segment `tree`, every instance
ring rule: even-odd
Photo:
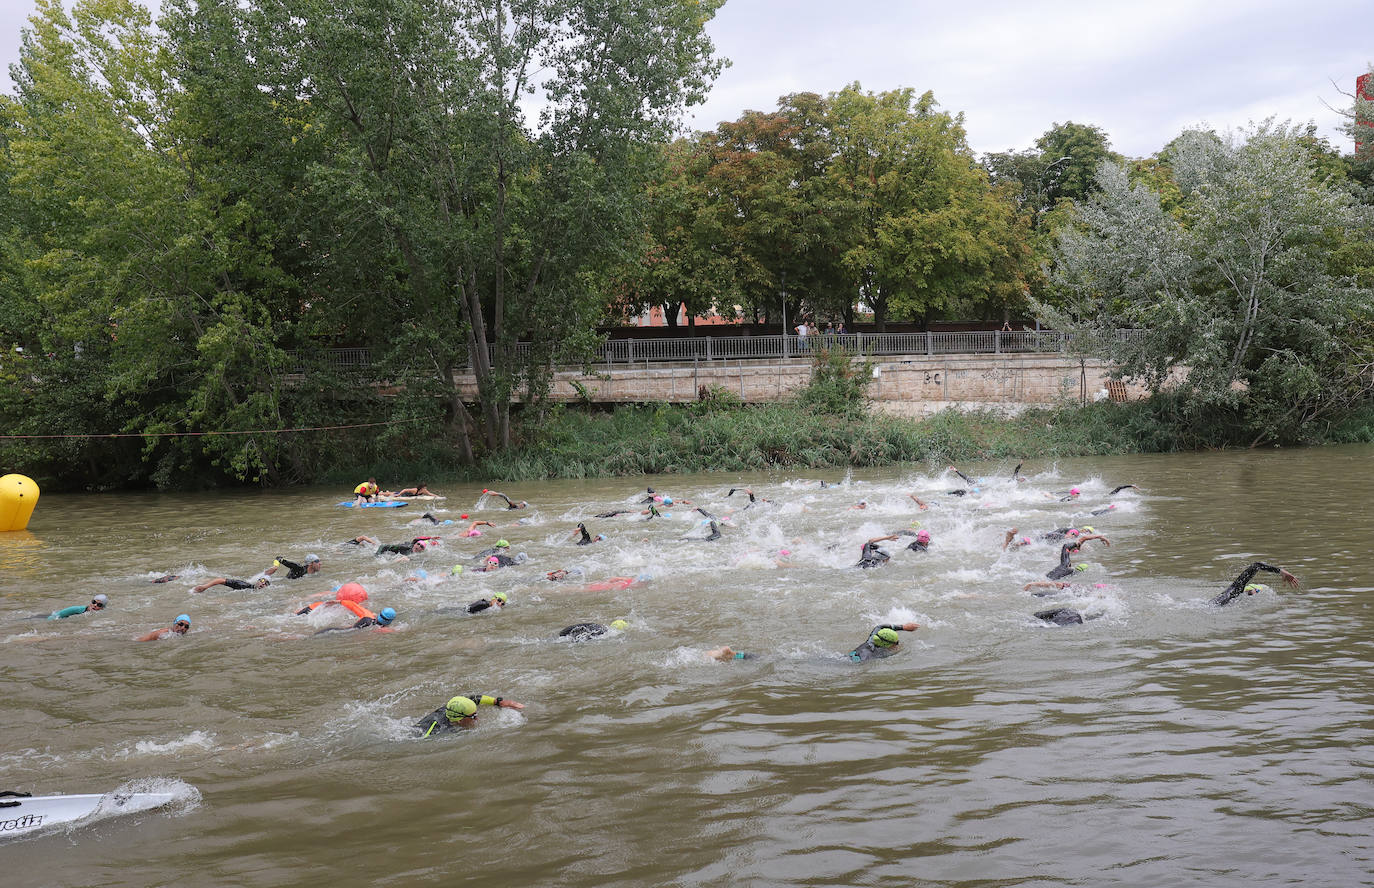
[[[1062,197],[1081,202],[1094,188],[1096,172],[1104,159],[1120,163],[1122,158],[1109,150],[1109,141],[1105,131],[1095,126],[1069,122],[1062,124],[1056,123],[1035,142],[1044,166],[1046,204],[1052,205]]]
[[[476,439],[490,451],[509,446],[511,400],[519,393],[536,401],[546,389],[555,355],[585,353],[602,306],[601,294],[588,291],[589,276],[630,244],[643,183],[652,166],[649,147],[662,138],[683,106],[698,101],[718,67],[703,28],[721,1],[579,0],[349,0],[266,0],[249,9],[221,1],[242,36],[242,49],[211,60],[220,83],[253,84],[278,117],[268,155],[276,156],[282,139],[305,140],[317,155],[304,176],[304,201],[314,212],[307,234],[313,253],[312,299],[349,301],[359,284],[373,284],[378,295],[374,341],[395,342],[391,360],[407,387],[446,387],[451,428],[466,459],[473,459]],[[470,415],[452,377],[469,360],[477,374],[480,424]],[[541,108],[533,121],[526,114],[530,104]],[[336,317],[347,309],[320,307]]]
[[[1196,429],[1216,429],[1227,423],[1251,442],[1301,440],[1315,421],[1330,419],[1367,400],[1374,388],[1368,332],[1374,310],[1374,293],[1332,263],[1345,243],[1370,239],[1374,217],[1331,182],[1315,177],[1311,151],[1302,131],[1265,123],[1235,145],[1205,133],[1186,134],[1171,145],[1171,165],[1184,197],[1180,220],[1163,211],[1158,195],[1142,183],[1131,186],[1123,167],[1107,162],[1098,169],[1098,193],[1080,206],[1080,225],[1060,232],[1054,283],[1067,299],[1062,312],[1040,306],[1044,318],[1079,335],[1090,349],[1115,361],[1122,375],[1145,380],[1158,394],[1176,382],[1184,419]],[[1138,328],[1138,336],[1119,342],[1114,332],[1121,327]]]
[[[872,95],[854,84],[829,97],[828,131],[834,148],[829,173],[839,195],[841,260],[861,299],[873,308],[875,322],[882,331],[889,314],[927,319],[940,312],[973,312],[989,304],[1001,306],[1022,296],[1028,264],[1024,224],[1006,194],[994,191],[967,146],[961,116],[940,111],[930,91],[917,98],[909,88]]]

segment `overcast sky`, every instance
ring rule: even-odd
[[[1130,156],[1151,155],[1185,128],[1200,125],[1231,130],[1268,117],[1314,123],[1344,153],[1352,149],[1338,129],[1340,116],[1326,106],[1348,109],[1355,78],[1374,58],[1374,0],[1155,0],[1146,4],[1111,0],[978,0],[974,2],[871,0],[729,0],[708,28],[721,55],[733,61],[717,81],[706,105],[692,110],[689,124],[706,130],[747,110],[774,111],[779,96],[800,90],[828,94],[856,80],[873,92],[902,87],[933,91],[943,109],[964,113],[970,144],[979,152],[1026,148],[1056,121],[1098,125],[1108,133],[1113,149]],[[33,0],[0,0],[0,47],[6,66],[17,59],[20,31],[33,7]]]

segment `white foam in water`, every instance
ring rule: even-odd
[[[162,742],[150,740],[141,740],[136,742],[132,751],[123,751],[116,754],[122,757],[133,755],[162,755],[172,753],[178,753],[192,748],[209,749],[215,745],[215,734],[196,730],[185,736]]]

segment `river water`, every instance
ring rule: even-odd
[[[943,493],[963,484],[941,465],[805,477],[703,475],[510,485],[531,508],[510,512],[475,488],[450,488],[448,500],[393,510],[339,509],[340,491],[43,496],[27,533],[0,534],[0,657],[6,700],[0,731],[0,787],[45,794],[159,787],[179,794],[174,808],[0,844],[6,886],[549,885],[570,886],[739,885],[1367,885],[1374,881],[1374,650],[1373,447],[1305,450],[1082,459],[1026,465],[1019,485],[1006,464],[965,465],[980,491],[962,498]],[[1000,550],[1008,527],[1025,535],[1086,522],[1111,541],[1087,543],[1074,587],[1045,599],[1021,590],[1058,562],[1056,543]],[[526,710],[484,708],[475,730],[420,741],[409,726],[456,693],[504,694]],[[339,607],[292,613],[352,579],[367,587],[371,609],[397,608],[395,631],[312,632],[346,622]],[[250,577],[278,556],[300,560],[310,551],[323,557],[321,574],[252,591],[189,589],[213,576]],[[1217,609],[1206,602],[1254,559],[1281,565],[1300,577],[1302,589],[1276,587]],[[885,544],[893,560],[875,571],[854,568],[862,542],[916,523],[933,534],[928,555]],[[876,623],[919,622],[894,657],[856,665],[844,657]],[[438,549],[399,563],[342,542],[360,533],[393,543],[433,531],[447,537]],[[717,542],[680,501],[651,521],[636,513],[647,484],[730,519]],[[623,618],[631,628],[580,645],[555,640],[567,624]],[[472,555],[502,536],[530,560],[487,574]],[[110,609],[59,621],[23,619],[91,598],[108,593]],[[142,644],[133,639],[187,611],[194,622],[189,636]],[[1061,604],[1095,619],[1062,628],[1033,619],[1032,612]],[[443,612],[502,590],[511,598],[504,611]],[[500,525],[477,539],[460,537],[462,512]],[[716,663],[704,651],[725,643],[760,659]],[[426,508],[460,523],[428,530],[407,524]],[[582,548],[571,537],[579,519],[608,539]],[[546,571],[577,567],[584,581],[549,582]],[[627,588],[587,588],[614,576],[640,578]],[[742,483],[771,501],[746,509]],[[635,514],[591,518],[615,507]]]

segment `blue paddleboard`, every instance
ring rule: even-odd
[[[409,505],[407,502],[377,502],[357,504],[355,501],[343,501],[337,505],[344,507],[379,508],[400,508]]]

